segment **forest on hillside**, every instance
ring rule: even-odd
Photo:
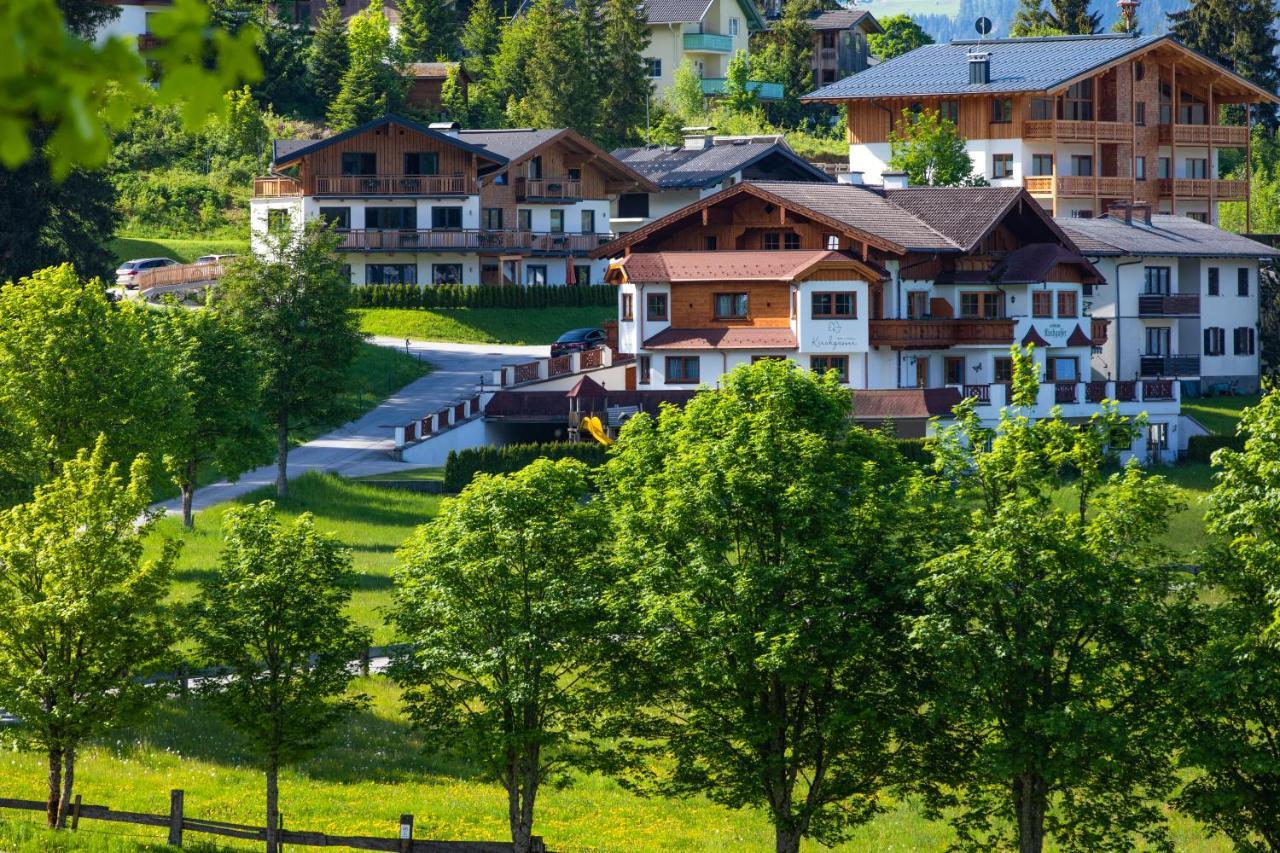
[[[983,15],[993,22],[992,35],[998,37],[1006,36],[1019,5],[1019,0],[960,0],[959,12],[953,16],[910,11],[911,17],[918,23],[938,42],[977,38],[974,22]],[[1188,6],[1187,0],[1144,0],[1138,9],[1137,18],[1140,31],[1146,34],[1157,34],[1169,31],[1166,14],[1184,9]],[[1111,2],[1097,2],[1092,9],[1102,15],[1102,30],[1108,30],[1119,17],[1118,8]],[[874,1],[866,6],[873,14],[877,14]],[[901,6],[894,6],[894,12],[901,11]]]

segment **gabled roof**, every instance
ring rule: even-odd
[[[840,30],[858,27],[870,32],[879,33],[883,32],[883,28],[872,14],[865,9],[840,9],[820,12],[810,17],[809,24],[815,30]]]
[[[701,21],[711,6],[712,0],[644,0],[648,23],[653,24],[684,23],[696,23]],[[748,26],[751,30],[760,30],[765,28],[764,20],[752,0],[735,0],[747,18]]]
[[[839,101],[862,98],[1041,92],[1060,90],[1115,63],[1157,48],[1175,51],[1208,71],[1224,74],[1240,92],[1250,93],[1256,101],[1280,102],[1276,96],[1166,35],[1101,34],[1084,36],[965,40],[923,46],[805,95],[804,101]],[[990,53],[990,83],[969,84],[968,55],[972,50]]]
[[[642,252],[632,254],[613,265],[631,282],[662,282],[667,283],[721,281],[764,281],[791,282],[819,264],[862,267],[861,263],[840,252],[823,250],[766,251],[758,250],[728,252],[705,251]]]
[[[1082,251],[1090,255],[1111,256],[1123,255],[1270,258],[1280,257],[1280,251],[1241,235],[1181,216],[1158,214],[1152,216],[1150,225],[1136,215],[1130,224],[1123,219],[1107,216],[1091,219],[1061,219],[1057,222]]]
[[[461,74],[465,76],[465,69],[457,62],[418,62],[406,64],[404,76],[417,79],[446,79],[451,70],[458,68]]]
[[[474,154],[484,160],[501,165],[507,163],[507,158],[484,150],[451,135],[440,132],[401,116],[391,114],[380,117],[348,130],[320,140],[273,140],[273,169],[342,141],[389,124],[393,124],[415,131],[444,143]]]
[[[781,139],[766,141],[736,141],[729,143],[716,143],[704,149],[667,148],[659,147],[621,148],[614,151],[613,156],[647,177],[662,189],[685,188],[705,188],[721,182],[730,175],[771,160],[779,160],[799,170],[813,181],[832,182],[832,178],[797,154]]]
[[[509,129],[485,129],[460,131],[457,137],[478,150],[489,152],[491,156],[500,158],[504,165],[511,167],[534,155],[543,148],[562,141],[580,148],[592,155],[592,162],[597,166],[625,180],[633,181],[641,191],[654,192],[658,189],[649,179],[572,129],[549,129],[513,128]]]

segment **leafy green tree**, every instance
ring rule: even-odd
[[[355,585],[350,555],[332,536],[317,532],[311,513],[302,514],[292,526],[281,526],[271,501],[229,510],[224,519],[224,544],[217,569],[203,584],[189,614],[189,627],[201,664],[225,670],[223,677],[206,679],[200,688],[219,713],[249,741],[265,769],[268,852],[278,851],[278,770],[302,758],[323,744],[336,722],[363,705],[364,697],[347,695],[353,676],[349,663],[371,643],[369,632],[354,625],[346,612]]]
[[[738,50],[728,63],[721,106],[731,114],[746,114],[754,110],[757,102],[757,91],[750,83],[751,67],[747,52]]]
[[[392,40],[388,20],[379,8],[370,7],[348,19],[349,64],[340,84],[338,95],[328,107],[328,120],[335,130],[345,130],[397,110],[403,102],[405,82],[401,72],[400,52]]]
[[[783,14],[772,26],[766,39],[776,52],[769,75],[762,73],[753,58],[752,68],[758,79],[781,83],[783,88],[783,99],[772,107],[783,126],[793,127],[799,122],[804,110],[799,99],[813,89],[814,75],[812,61],[814,31],[810,22],[811,16],[820,10],[819,0],[789,0],[783,7]]]
[[[173,637],[161,607],[177,552],[176,543],[166,541],[155,557],[144,559],[144,545],[155,518],[147,512],[150,492],[146,457],[136,458],[125,483],[101,439],[91,451],[81,450],[53,480],[37,488],[33,500],[0,513],[0,706],[22,720],[10,733],[23,746],[44,751],[48,760],[48,826],[63,827],[74,788],[77,750],[86,740],[101,735],[139,707],[151,691],[139,680],[155,668]]]
[[[885,32],[868,35],[868,44],[871,52],[881,60],[886,61],[922,46],[934,43],[934,39],[930,36],[907,14],[891,15],[879,21]]]
[[[608,83],[603,88],[603,101],[600,109],[601,119],[600,136],[608,144],[622,144],[636,140],[639,128],[643,127],[647,104],[652,92],[651,80],[645,74],[643,55],[651,40],[644,5],[633,0],[605,0],[603,8],[604,24],[605,65],[600,77]]]
[[[412,648],[394,663],[394,678],[406,687],[405,704],[414,723],[433,743],[446,744],[481,766],[506,789],[512,842],[517,853],[529,853],[537,794],[542,785],[569,782],[568,769],[591,753],[589,739],[603,679],[602,663],[609,644],[604,603],[610,576],[599,552],[609,525],[598,503],[589,500],[588,468],[580,461],[540,459],[515,474],[477,477],[457,498],[445,502],[436,518],[419,529],[401,550],[394,618]]]
[[[277,494],[286,495],[289,428],[331,412],[362,339],[352,304],[350,282],[334,252],[337,238],[326,230],[309,224],[305,230],[272,236],[268,252],[244,257],[225,275],[214,294],[215,305],[243,335],[260,368],[262,407],[277,434]]]
[[[820,378],[787,362],[763,361],[736,369],[681,408],[664,408],[657,421],[642,414],[626,424],[603,474],[602,492],[614,519],[613,546],[620,576],[612,596],[618,646],[609,682],[619,734],[633,736],[623,750],[631,783],[672,795],[700,794],[730,807],[764,806],[772,819],[778,853],[796,853],[803,837],[832,845],[881,809],[878,791],[894,778],[898,748],[918,701],[904,628],[916,565],[934,554],[933,535],[945,510],[918,469],[905,461],[885,436],[853,426],[850,395],[833,371]]]
[[[465,126],[469,123],[469,109],[466,89],[461,79],[462,65],[455,65],[447,71],[446,77],[441,89],[441,109],[445,116]]]
[[[1280,511],[1274,498],[1280,490],[1280,393],[1273,389],[1242,415],[1239,431],[1245,440],[1243,451],[1219,450],[1212,461],[1219,470],[1206,515],[1206,527],[1215,542],[1200,578],[1206,593],[1208,633],[1198,645],[1193,668],[1179,685],[1182,760],[1190,774],[1190,781],[1177,798],[1179,808],[1232,840],[1237,850],[1255,853],[1280,850],[1280,669],[1280,649],[1275,642],[1276,579],[1280,574]]]
[[[705,99],[700,78],[693,65],[692,60],[686,57],[674,72],[672,89],[666,95],[667,106],[675,113],[686,120],[693,120],[704,112]]]
[[[0,288],[0,500],[15,502],[28,499],[35,485],[52,479],[81,449],[93,447],[100,433],[107,436],[105,451],[111,460],[127,466],[141,452],[162,450],[168,446],[167,415],[180,404],[179,391],[168,370],[148,309],[132,300],[113,307],[99,283],[81,281],[69,265],[41,271],[12,285]]]
[[[227,160],[237,160],[244,159],[264,162],[268,158],[269,134],[262,112],[253,98],[248,85],[239,90],[232,90],[225,95],[226,105],[224,116],[212,122],[208,134],[208,150],[210,155]]]
[[[1280,233],[1280,130],[1259,123],[1253,127],[1249,174],[1250,188],[1248,217],[1246,215],[1245,202],[1225,202],[1219,206],[1220,227],[1240,233]],[[1228,174],[1231,178],[1245,179],[1243,158]]]
[[[318,102],[326,107],[336,99],[350,62],[346,26],[339,3],[334,0],[327,0],[321,13],[316,19],[309,54],[307,58],[307,74],[310,88]]]
[[[1101,17],[1100,13],[1090,11],[1091,0],[1049,0],[1049,7],[1047,25],[1068,35],[1092,34],[1099,31]]]
[[[996,428],[983,427],[972,399],[955,408],[953,425],[941,426],[933,446],[940,472],[962,505],[973,507],[958,543],[926,566],[919,587],[924,613],[915,620],[915,643],[937,680],[925,702],[932,739],[921,768],[931,814],[948,810],[960,850],[1012,850],[1040,853],[1048,835],[1064,850],[1126,850],[1140,837],[1157,850],[1168,846],[1161,805],[1175,785],[1169,724],[1173,673],[1182,666],[1191,625],[1190,588],[1170,566],[1171,556],[1158,542],[1179,502],[1164,478],[1147,475],[1135,462],[1108,476],[1106,469],[1141,433],[1142,421],[1127,421],[1110,402],[1084,425],[1067,421],[1056,411],[1041,420],[1027,415],[1039,391],[1033,357],[1015,347],[1011,406],[1003,410]]]
[[[937,110],[925,110],[918,114],[905,109],[890,133],[890,167],[907,173],[910,183],[914,185],[950,186],[963,184],[973,176],[974,164],[966,148],[966,142],[959,134],[954,123],[941,117]]]
[[[1279,13],[1274,0],[1192,0],[1186,8],[1167,14],[1171,34],[1185,45],[1200,52],[1269,91],[1275,91],[1280,84],[1280,71],[1275,58],[1279,46],[1275,25]],[[1260,120],[1265,120],[1274,129],[1275,109],[1269,106],[1254,107]]]
[[[234,480],[239,474],[271,460],[273,446],[270,429],[261,413],[258,365],[242,336],[222,315],[208,311],[175,310],[166,315],[162,334],[166,354],[177,385],[185,396],[184,405],[165,421],[173,451],[165,460],[170,474],[181,491],[183,522],[188,529],[193,527],[192,500],[203,467],[212,464],[224,476]]]
[[[127,40],[115,36],[96,46],[90,41],[97,26],[108,18],[80,0],[59,7],[57,0],[10,0],[0,6],[0,74],[0,89],[6,93],[0,112],[0,166],[13,170],[40,153],[54,178],[65,178],[75,166],[98,167],[107,161],[112,131],[126,126],[138,108],[152,99],[148,66],[158,82],[154,94],[163,103],[181,104],[184,123],[194,131],[222,107],[221,94],[243,80],[257,79],[261,71],[254,48],[255,33],[249,29],[235,36],[210,27],[210,10],[201,0],[175,0],[172,6],[149,16],[148,25],[162,43],[148,51],[145,60]]]
[[[399,0],[400,25],[399,40],[406,61],[414,62],[423,61],[430,62],[453,60],[459,55],[459,36],[455,10],[449,0]]]

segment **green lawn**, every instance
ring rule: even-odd
[[[118,262],[142,257],[168,257],[183,263],[188,263],[205,254],[246,254],[249,250],[249,240],[242,240],[209,238],[186,239],[161,237],[149,238],[118,236],[108,242]]]
[[[430,364],[398,349],[363,342],[349,370],[347,387],[336,399],[335,409],[329,416],[315,423],[302,425],[290,431],[293,444],[304,443],[365,413],[408,384],[430,372]]]
[[[1234,435],[1242,410],[1257,404],[1261,398],[1258,394],[1211,398],[1183,399],[1181,406],[1182,413],[1192,417],[1212,433],[1220,435]]]
[[[549,344],[566,331],[574,328],[596,326],[617,316],[613,306],[590,306],[529,309],[490,308],[421,310],[415,309],[361,309],[362,328],[366,333],[397,338],[468,343],[498,343],[528,345]]]

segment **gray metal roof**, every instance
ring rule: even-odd
[[[752,141],[716,144],[708,148],[695,150],[657,147],[616,149],[612,155],[664,189],[685,188],[704,188],[718,183],[727,177],[748,167],[768,165],[767,161],[778,161],[778,165],[787,166],[800,170],[805,180],[830,182],[832,178],[803,159],[784,143],[777,141]]]
[[[389,114],[374,119],[358,126],[319,140],[273,140],[273,166],[278,165],[284,161],[305,155],[388,124],[395,124],[418,132],[447,144],[470,152],[501,165],[505,164],[508,158],[496,152],[486,151],[461,139],[430,128],[415,121],[393,114]]]
[[[851,98],[957,94],[1009,93],[1048,90],[1125,55],[1170,37],[1163,35],[1135,36],[1126,33],[1085,36],[968,40],[923,46],[812,92],[804,98],[818,100]],[[973,85],[969,83],[968,53],[977,50],[990,52],[990,83]]]
[[[465,130],[459,132],[458,137],[462,141],[479,149],[495,154],[508,161],[517,159],[532,150],[562,133],[563,129],[543,129],[513,128],[515,129]]]
[[[1060,218],[1056,221],[1085,254],[1099,255],[1184,256],[1258,258],[1280,257],[1280,252],[1244,236],[1181,216],[1158,214],[1152,216],[1150,225],[1137,216],[1132,223],[1126,223],[1123,218],[1101,217],[1093,219]]]
[[[711,0],[644,0],[649,23],[699,22],[710,6]]]

